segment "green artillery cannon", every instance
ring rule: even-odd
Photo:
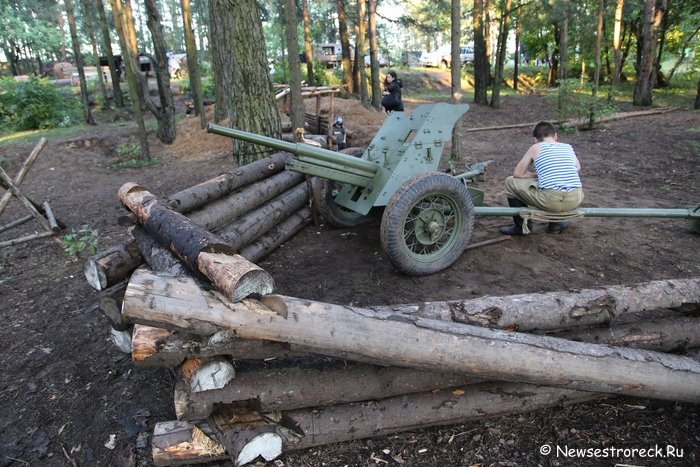
[[[504,216],[527,215],[534,211],[528,208],[500,208],[482,207],[483,192],[467,184],[483,173],[488,162],[475,164],[459,175],[437,172],[445,142],[451,141],[453,125],[470,107],[465,104],[458,105],[438,103],[420,105],[411,115],[401,112],[393,112],[386,119],[366,150],[360,154],[344,154],[299,143],[292,143],[209,123],[206,131],[292,153],[286,164],[288,169],[319,177],[314,184],[314,199],[326,222],[339,227],[351,227],[370,221],[369,211],[375,207],[385,207],[382,217],[380,235],[383,248],[392,263],[407,275],[423,275],[435,273],[452,265],[461,255],[469,244],[475,215]],[[571,216],[671,217],[692,219],[695,224],[700,224],[700,209],[587,209],[572,211]]]

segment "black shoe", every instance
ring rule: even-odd
[[[516,236],[522,236],[527,235],[523,232],[522,225],[522,218],[518,218],[520,222],[516,222],[516,225],[506,226],[500,227],[500,233],[505,235]],[[528,220],[527,225],[528,229],[531,234],[532,231],[532,222]]]
[[[556,234],[560,233],[569,228],[570,224],[570,222],[549,222],[548,226],[546,230],[547,233]]]

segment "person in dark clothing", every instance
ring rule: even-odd
[[[384,90],[381,104],[384,108],[386,113],[389,113],[393,111],[404,111],[401,94],[402,83],[400,79],[398,79],[395,71],[389,70],[386,74],[384,85]]]
[[[345,149],[347,147],[346,140],[347,135],[344,127],[343,120],[342,116],[337,116],[332,126],[332,136],[337,146],[338,151]]]

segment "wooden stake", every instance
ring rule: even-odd
[[[32,151],[23,164],[15,177],[14,182],[15,185],[19,186],[30,169],[36,159],[46,146],[47,142],[46,138],[42,137],[37,143]],[[0,200],[0,215],[3,213],[9,202],[12,196],[12,192],[7,191]]]

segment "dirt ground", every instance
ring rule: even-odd
[[[0,417],[0,466],[151,465],[149,440],[154,423],[174,419],[172,371],[165,369],[137,369],[109,342],[107,321],[96,311],[88,311],[97,294],[84,280],[81,261],[73,261],[50,239],[0,249]],[[401,275],[393,268],[380,248],[379,221],[351,230],[314,226],[306,229],[259,264],[274,276],[278,293],[341,304],[374,305],[586,288],[700,275],[700,240],[683,220],[589,219],[579,221],[562,235],[547,235],[542,224],[536,225],[533,235],[467,251],[454,266],[439,274],[414,278]],[[270,466],[323,466],[611,465],[698,465],[700,461],[700,409],[698,405],[630,398],[611,398],[596,402],[364,440],[289,453]],[[137,182],[156,194],[166,195],[216,176],[232,167],[227,141],[199,132],[193,119],[184,121],[177,143],[168,147],[152,143],[161,162],[150,168],[114,170],[108,167],[118,160],[117,147],[135,137],[127,125],[101,125],[70,138],[51,140],[23,183],[22,190],[35,201],[49,200],[57,217],[73,230],[85,225],[98,229],[100,250],[123,240],[127,231],[116,222],[124,212],[116,200],[117,188],[127,181]],[[685,207],[699,203],[700,112],[677,110],[666,114],[613,121],[594,131],[560,134],[560,140],[573,144],[582,163],[586,198],[583,207]],[[486,181],[477,185],[486,192],[486,205],[506,206],[502,183],[531,141],[528,128],[464,132],[464,155],[470,162],[493,160]],[[552,101],[539,94],[503,98],[500,110],[472,105],[463,122],[464,129],[553,119]],[[543,444],[583,448],[676,448],[682,457],[669,458],[613,455],[606,458],[570,458],[540,453]],[[353,144],[366,142],[367,129],[380,124],[383,116],[338,103],[349,129],[357,132]],[[426,83],[439,90],[446,87],[444,75],[413,75],[404,80],[407,111],[419,103],[410,93]],[[3,168],[13,177],[34,143],[0,147]],[[497,238],[506,218],[476,218],[472,242]],[[6,223],[27,214],[14,199],[0,221]],[[31,223],[0,235],[0,241],[29,233],[37,227]]]

